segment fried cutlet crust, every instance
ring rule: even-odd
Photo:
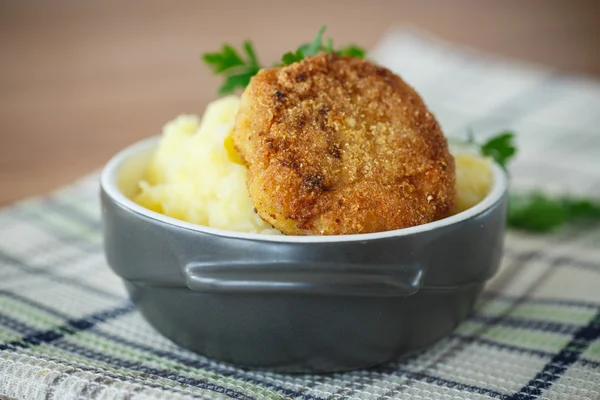
[[[452,207],[455,193],[455,177],[454,162],[439,125],[418,94],[399,77],[389,70],[362,59],[325,54],[308,58],[289,66],[261,70],[252,80],[244,92],[233,135],[236,148],[248,167],[248,191],[259,215],[285,234],[306,235],[352,234],[392,230],[427,223],[447,216]]]

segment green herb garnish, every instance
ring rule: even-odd
[[[575,222],[591,222],[600,220],[600,203],[595,203],[591,200],[587,199],[571,197],[563,197],[557,198],[551,197],[539,192],[535,192],[529,195],[515,194],[510,194],[509,200],[508,224],[513,227],[536,232],[548,232],[568,223]]]
[[[220,52],[209,53],[205,53],[202,57],[205,63],[209,65],[215,74],[222,74],[225,78],[225,82],[219,87],[219,94],[225,94],[232,93],[238,88],[245,88],[250,81],[251,77],[257,74],[261,67],[260,66],[251,42],[247,41],[242,44],[247,57],[245,61],[231,45],[224,45]]]
[[[514,143],[515,134],[510,131],[504,131],[482,143],[478,143],[475,139],[473,133],[469,130],[466,140],[457,139],[453,138],[449,138],[449,142],[457,145],[461,147],[466,147],[470,149],[473,149],[482,155],[491,158],[503,168],[506,170],[509,162],[516,154],[517,150],[516,146]]]
[[[510,227],[536,232],[548,232],[572,222],[587,222],[600,221],[600,202],[589,199],[568,196],[558,197],[550,196],[539,191],[527,194],[511,192],[509,196],[508,223]],[[515,155],[517,151],[514,141],[515,134],[505,130],[479,146],[470,134],[465,144],[478,146],[481,154],[490,157],[506,170],[508,164]]]
[[[514,141],[514,132],[505,131],[490,139],[481,146],[481,153],[485,156],[491,157],[501,166],[506,170],[508,162],[515,156],[517,150]]]
[[[246,58],[245,60],[236,49],[226,43],[220,51],[212,53],[205,53],[201,56],[204,61],[212,70],[217,75],[223,75],[225,80],[219,89],[219,94],[227,94],[235,92],[238,89],[244,89],[250,82],[250,78],[257,74],[261,67],[251,42],[246,41],[243,46]],[[314,40],[310,43],[304,44],[293,52],[290,51],[284,54],[279,65],[289,65],[302,60],[308,56],[315,56],[320,53],[334,53],[345,56],[365,58],[366,51],[355,45],[351,45],[338,50],[333,50],[333,41],[330,37],[323,45],[323,33],[325,33],[325,26],[322,26]]]
[[[291,51],[284,54],[281,60],[282,65],[288,65],[302,60],[308,56],[314,56],[323,53],[334,53],[339,55],[364,58],[366,54],[365,50],[355,45],[350,45],[339,50],[334,50],[333,46],[333,42],[331,38],[327,39],[326,44],[323,44],[323,37],[326,27],[322,26],[319,30],[313,42],[299,46],[294,52]]]
[[[302,60],[305,56],[301,49],[299,49],[295,52],[288,52],[283,55],[281,61],[283,66],[284,65],[289,65]]]
[[[251,42],[247,41],[243,43],[243,48],[246,58],[245,60],[236,49],[230,45],[224,45],[220,51],[202,54],[202,58],[207,65],[211,68],[214,74],[221,75],[226,79],[219,89],[219,94],[227,94],[235,92],[236,89],[244,89],[249,83],[251,78],[258,73],[261,68]],[[310,43],[299,46],[296,51],[285,53],[281,59],[279,66],[285,65],[289,65],[302,60],[308,56],[313,56],[322,53],[334,53],[345,56],[364,58],[366,53],[365,50],[355,45],[351,45],[335,51],[333,47],[333,42],[330,37],[324,45],[323,41],[323,37],[326,27],[322,26],[319,30],[314,40]]]
[[[362,48],[359,47],[355,45],[350,45],[337,51],[336,53],[343,56],[348,56],[360,58],[364,58],[366,55],[366,51]]]

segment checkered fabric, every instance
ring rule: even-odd
[[[101,249],[97,176],[47,196],[25,201],[0,211],[0,397],[20,399],[308,399],[600,399],[600,225],[569,227],[549,236],[512,232],[508,233],[503,267],[481,298],[474,314],[451,335],[423,351],[370,370],[324,375],[289,375],[237,369],[181,349],[154,331],[131,305],[119,280],[108,268]],[[507,127],[517,131],[521,152],[513,171],[515,186],[600,196],[600,82],[564,76],[553,71],[492,58],[408,31],[391,31],[372,54],[376,59],[398,72],[423,95],[449,136],[462,136],[469,127],[480,138]]]

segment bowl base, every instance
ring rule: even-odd
[[[159,332],[177,344],[202,355],[239,367],[289,373],[322,373],[339,372],[372,367],[383,364],[409,352],[421,349],[452,332],[457,325],[469,315],[478,296],[483,288],[482,284],[461,287],[450,290],[422,290],[408,297],[381,297],[286,295],[251,293],[246,294],[202,293],[181,287],[158,287],[125,282],[132,299],[148,322]]]

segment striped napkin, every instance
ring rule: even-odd
[[[151,328],[130,303],[118,278],[108,269],[101,249],[97,175],[46,196],[28,200],[0,210],[0,398],[21,399],[292,399],[318,400],[355,399],[600,399],[600,225],[571,227],[548,236],[509,232],[503,266],[487,288],[471,318],[459,326],[453,334],[425,350],[373,369],[326,375],[289,375],[239,369],[199,356],[174,345]],[[469,128],[481,139],[508,127],[518,132],[520,155],[513,167],[514,186],[521,189],[542,188],[548,191],[600,196],[600,82],[561,75],[551,70],[490,57],[413,32],[390,31],[371,56],[400,74],[422,94],[449,136],[463,136]]]

